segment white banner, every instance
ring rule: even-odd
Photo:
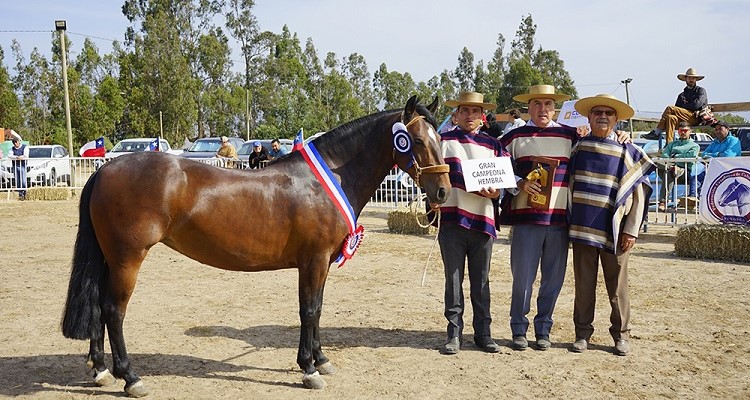
[[[511,162],[509,157],[497,157],[493,158],[465,160],[461,162],[466,191],[471,192],[478,191],[483,188],[493,188],[497,189],[504,188],[516,188],[516,183]]]
[[[560,112],[558,116],[557,122],[561,124],[567,125],[573,127],[585,126],[588,127],[589,123],[587,116],[582,116],[576,111],[574,107],[576,100],[570,100],[564,102]]]
[[[709,223],[721,223],[750,225],[750,157],[725,157],[723,158],[713,158],[709,163],[705,178],[700,192],[700,216],[703,221]]]

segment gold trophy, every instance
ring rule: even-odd
[[[551,193],[554,180],[555,171],[559,164],[559,160],[543,157],[531,157],[532,165],[532,169],[526,177],[527,181],[537,181],[541,186],[541,191],[534,195],[530,195],[527,199],[527,206],[533,208],[546,210],[550,208]]]

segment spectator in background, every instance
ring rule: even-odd
[[[439,130],[439,134],[443,134],[445,132],[450,131],[457,128],[458,127],[456,119],[456,116],[457,110],[453,110],[448,120]]]
[[[271,142],[271,149],[268,153],[268,160],[273,161],[287,154],[287,150],[282,146],[279,139],[273,139]]]
[[[724,122],[718,121],[712,125],[714,128],[714,139],[710,145],[703,151],[702,157],[708,159],[718,157],[736,157],[741,155],[741,145],[739,139],[735,136],[729,134],[729,126]],[[697,177],[699,191],[705,178],[705,169]]]
[[[221,141],[221,145],[220,149],[216,152],[216,157],[220,158],[225,161],[224,168],[234,168],[234,160],[238,160],[237,152],[235,148],[229,141],[228,137],[224,136],[221,136],[220,141]]]
[[[521,119],[521,112],[517,109],[511,109],[508,114],[510,118],[510,120],[503,129],[501,135],[504,135],[510,131],[514,129],[525,125],[527,123]]]
[[[21,138],[13,136],[12,141],[12,145],[9,157],[12,161],[12,167],[14,174],[15,183],[19,196],[19,200],[25,200],[26,196],[27,180],[27,161],[29,157],[29,147],[23,144]]]
[[[253,150],[249,156],[249,168],[254,169],[263,167],[268,159],[268,151],[265,147],[264,148],[258,140],[253,143]]]
[[[644,137],[648,139],[659,139],[661,149],[661,133],[666,132],[666,142],[669,143],[674,139],[674,131],[679,121],[685,121],[691,126],[697,125],[702,121],[696,113],[708,105],[707,94],[705,89],[697,85],[697,81],[702,80],[704,76],[698,74],[694,68],[689,68],[685,74],[678,74],[677,78],[682,81],[686,81],[686,86],[676,99],[675,105],[666,107],[656,128]]]
[[[675,183],[679,177],[685,175],[689,181],[689,191],[688,196],[693,198],[693,208],[695,204],[696,184],[696,179],[693,172],[693,162],[673,162],[668,165],[660,162],[657,166],[660,171],[663,171],[659,174],[662,180],[661,190],[660,188],[658,211],[666,211],[666,201]],[[690,138],[691,129],[687,121],[680,121],[678,128],[678,139],[667,144],[660,157],[673,159],[678,158],[696,158],[701,147]]]
[[[502,134],[502,130],[496,120],[495,114],[491,112],[487,112],[486,116],[486,120],[480,130],[484,133],[494,138],[498,137]]]

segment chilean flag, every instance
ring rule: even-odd
[[[149,147],[149,151],[154,151],[158,152],[161,151],[160,146],[160,142],[159,138],[157,138],[150,142]]]
[[[86,143],[79,151],[80,156],[85,157],[104,157],[106,152],[104,145],[104,137],[100,137],[95,140]]]
[[[292,151],[297,151],[302,149],[304,144],[303,129],[304,128],[300,128],[300,129],[297,133],[294,139]]]

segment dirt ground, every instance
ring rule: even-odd
[[[632,308],[631,355],[615,357],[607,330],[609,309],[603,284],[599,282],[596,329],[590,350],[580,355],[567,350],[574,337],[572,322],[573,284],[571,257],[565,285],[558,301],[552,335],[553,347],[545,352],[531,350],[517,352],[510,349],[509,310],[510,289],[509,246],[506,230],[496,242],[491,269],[493,336],[504,348],[499,354],[485,354],[472,346],[470,328],[465,333],[468,341],[457,356],[443,356],[437,350],[445,339],[442,266],[438,248],[427,265],[435,238],[389,234],[384,210],[366,210],[360,219],[367,235],[356,256],[342,269],[331,268],[320,326],[323,348],[338,372],[326,377],[327,389],[311,392],[301,387],[301,373],[295,363],[299,331],[296,270],[256,273],[226,272],[199,264],[159,244],[146,258],[125,322],[125,335],[133,366],[150,388],[153,399],[297,399],[402,398],[413,399],[466,398],[624,398],[629,399],[750,398],[750,265],[680,259],[673,252],[676,229],[652,226],[640,239],[631,258],[630,281]],[[27,399],[103,399],[124,397],[123,380],[110,387],[96,388],[85,364],[88,342],[65,339],[58,329],[69,277],[69,266],[77,225],[77,202],[22,202],[0,201],[2,220],[0,290],[0,396]],[[426,269],[426,285],[419,285]],[[470,327],[470,309],[464,317]]]

